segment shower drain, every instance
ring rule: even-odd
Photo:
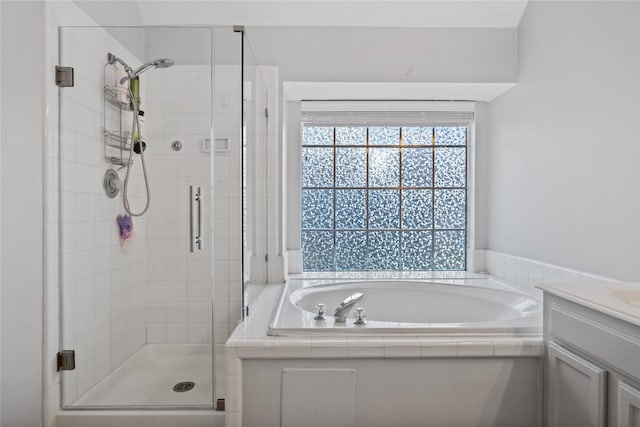
[[[191,390],[194,388],[195,384],[194,382],[186,381],[184,382],[180,382],[176,384],[173,388],[173,391],[178,392],[186,392]]]

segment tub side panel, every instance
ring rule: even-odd
[[[293,402],[282,401],[282,369],[324,368],[329,369],[354,369],[356,378],[356,427],[399,426],[440,426],[444,425],[467,426],[487,425],[498,426],[539,426],[539,405],[541,398],[539,385],[540,358],[443,358],[424,360],[415,359],[291,360],[245,360],[243,366],[243,418],[245,426],[280,426],[280,408],[285,408]],[[320,398],[316,403],[320,408],[327,403]]]

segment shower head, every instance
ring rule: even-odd
[[[168,68],[174,65],[174,61],[170,59],[159,59],[152,61],[142,65],[132,72],[130,78],[135,78],[146,71],[153,68],[158,68],[163,69]]]
[[[171,59],[162,58],[164,59],[159,59],[155,61],[153,61],[153,65],[157,68],[168,68],[174,65],[175,61]]]
[[[109,64],[115,64],[116,62],[122,65],[127,73],[127,76],[122,78],[120,81],[120,84],[124,84],[127,80],[137,78],[141,74],[150,69],[155,68],[163,69],[168,68],[174,65],[176,61],[169,59],[159,59],[146,63],[134,70],[127,64],[122,60],[114,55],[108,52],[108,60]]]

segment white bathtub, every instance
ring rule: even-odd
[[[405,281],[395,280],[373,281],[327,282],[292,280],[285,286],[268,333],[273,336],[331,334],[367,335],[371,334],[384,335],[390,334],[466,336],[477,335],[539,335],[541,331],[541,302],[534,297],[507,287],[499,282],[489,279],[472,280],[424,281]],[[333,313],[340,302],[355,292],[362,292],[366,298],[353,308],[346,323],[336,323]],[[365,326],[354,325],[355,307],[364,307],[368,322]],[[326,320],[314,320],[316,303],[324,303],[327,308]]]

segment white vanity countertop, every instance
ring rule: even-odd
[[[608,282],[568,282],[566,283],[542,283],[535,286],[546,292],[568,300],[630,323],[640,326],[640,283]]]

